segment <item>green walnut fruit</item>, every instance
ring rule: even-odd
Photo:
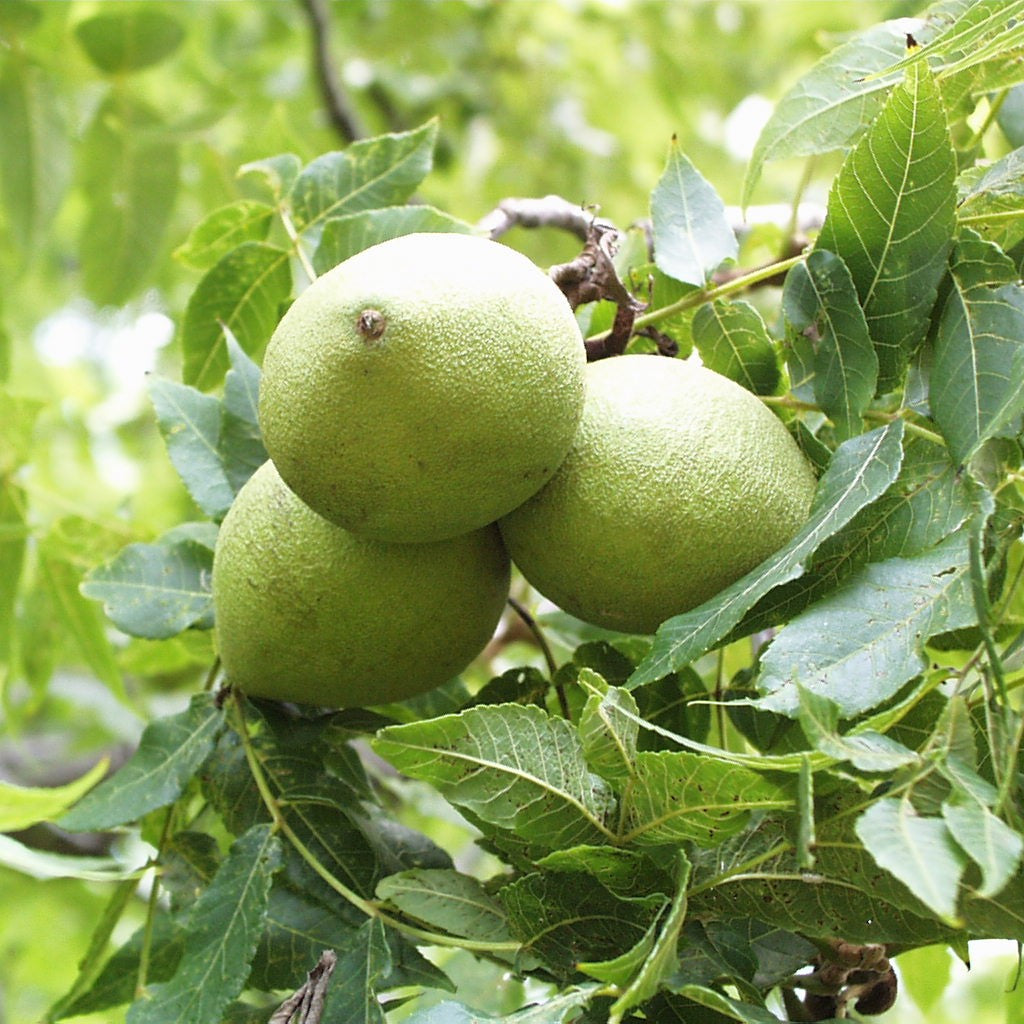
[[[507,599],[510,562],[494,525],[449,540],[419,545],[395,545],[358,537],[315,514],[283,483],[272,462],[266,461],[241,489],[223,522],[216,544],[212,583],[220,657],[229,681],[250,695],[329,707],[366,706],[403,699],[431,689],[459,673],[478,655],[493,634]]]
[[[812,470],[780,420],[753,395],[730,380],[697,364],[653,356],[629,355],[596,362],[587,367],[587,401],[574,445],[558,472],[541,491],[499,522],[512,561],[539,592],[580,619],[613,630],[649,633],[664,620],[701,604],[787,543],[806,520],[816,484]]]
[[[260,423],[267,450],[285,481],[315,511],[352,532],[392,542],[422,542],[451,537],[491,523],[537,491],[556,470],[571,443],[582,410],[585,346],[568,302],[548,276],[522,254],[493,241],[469,235],[419,233],[373,245],[324,274],[296,299],[275,331],[265,354],[259,404]]]

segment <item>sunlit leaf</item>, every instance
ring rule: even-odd
[[[37,823],[54,820],[85,793],[93,787],[106,772],[108,765],[107,759],[102,759],[81,777],[65,785],[52,787],[26,787],[0,781],[0,832],[16,832]]]
[[[984,805],[974,800],[964,799],[947,801],[942,805],[942,817],[956,842],[972,861],[980,867],[982,872],[982,884],[978,891],[979,896],[990,897],[998,894],[1018,870],[1024,853],[1024,839]]]
[[[31,847],[9,836],[0,834],[0,867],[11,869],[37,879],[71,878],[96,882],[111,882],[140,877],[143,869],[142,864],[130,864],[114,856],[78,856],[52,852]]]
[[[292,279],[288,252],[267,244],[253,241],[242,244],[220,259],[201,280],[189,300],[181,330],[181,340],[184,356],[183,376],[186,383],[206,391],[221,381],[229,366],[224,331],[225,326],[249,356],[259,355],[277,324],[283,305],[291,295]]]
[[[673,139],[664,171],[651,196],[651,214],[654,237],[655,260],[658,268],[670,277],[684,283],[703,285],[714,271],[725,261],[735,259],[738,253],[738,242],[726,216],[724,204],[714,189],[682,152],[677,141]]]
[[[659,628],[650,654],[640,665],[629,681],[632,688],[658,679],[696,659],[730,632],[750,609],[774,588],[801,576],[811,555],[826,541],[850,521],[856,513],[883,494],[897,476],[902,458],[902,424],[896,423],[852,439],[837,449],[829,469],[820,481],[809,521],[787,546],[718,595],[692,612],[670,619]]]
[[[289,196],[296,227],[303,231],[321,227],[330,218],[404,203],[431,170],[438,129],[438,122],[433,119],[415,130],[357,141],[344,150],[320,156],[305,167],[295,180]]]
[[[15,633],[15,608],[22,571],[28,546],[29,529],[26,520],[26,496],[24,490],[9,477],[0,474],[0,694],[10,669]]]
[[[313,265],[318,273],[323,273],[365,248],[383,241],[415,232],[438,232],[470,234],[476,230],[469,224],[427,205],[408,205],[369,210],[331,218],[324,222],[322,235],[313,256]]]
[[[704,365],[729,378],[756,394],[764,395],[773,394],[779,385],[780,373],[776,349],[761,316],[753,306],[743,301],[725,302],[719,300],[702,306],[694,318],[692,326],[693,339]]]
[[[881,113],[847,158],[830,191],[827,215],[815,246],[836,254],[849,267],[879,359],[878,391],[889,391],[901,381],[909,357],[923,338],[952,241],[955,212],[955,158],[938,89],[925,64],[909,68],[907,81],[894,88]]]
[[[631,694],[621,688],[604,686],[604,693],[590,693],[579,719],[579,732],[587,762],[598,774],[612,782],[625,780],[632,774],[637,750],[638,727],[634,717],[638,712],[636,701]],[[582,669],[580,679],[602,681],[591,669]],[[627,713],[619,714],[623,707]]]
[[[187,239],[174,252],[174,256],[183,263],[196,269],[205,270],[213,266],[237,246],[247,241],[262,241],[266,239],[274,216],[274,208],[264,203],[251,200],[239,200],[211,212],[192,229]]]
[[[193,697],[188,708],[178,714],[152,721],[143,732],[138,748],[117,772],[93,790],[61,818],[60,825],[70,830],[96,831],[136,820],[150,811],[173,802],[183,791],[188,781],[210,754],[223,724],[223,713],[215,704],[211,694],[199,694]]]
[[[108,11],[94,15],[78,23],[75,28],[75,34],[89,58],[101,70],[109,74],[135,71],[162,61],[179,47],[185,36],[181,24],[164,11],[141,7],[129,8],[116,12]]]

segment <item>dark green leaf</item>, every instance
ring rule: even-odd
[[[870,806],[856,821],[857,835],[877,863],[898,878],[941,919],[953,925],[957,924],[957,897],[961,878],[967,863],[967,856],[954,840],[943,819],[924,817],[916,814],[909,800],[883,799]]]
[[[86,577],[81,587],[83,596],[103,602],[105,615],[122,631],[134,636],[153,639],[166,639],[191,627],[211,628],[213,612],[211,587],[212,553],[209,548],[192,540],[183,540],[175,543],[159,542],[152,544],[137,543],[126,546],[114,559],[95,568]]]
[[[891,698],[902,686],[928,666],[923,646],[935,634],[975,624],[978,619],[970,588],[966,534],[961,530],[932,550],[910,558],[896,558],[866,565],[846,579],[836,591],[826,596],[783,628],[765,653],[757,686],[766,696],[760,705],[781,714],[796,715],[799,708],[798,684],[837,703],[842,718],[854,717]]]
[[[196,269],[205,270],[210,268],[237,246],[247,241],[263,241],[267,237],[275,212],[273,206],[253,200],[239,200],[210,213],[193,228],[186,241],[174,251],[174,256],[187,265]]]
[[[59,113],[53,85],[40,68],[22,57],[9,56],[0,70],[0,159],[0,180],[5,216],[12,238],[24,252],[31,253],[41,241],[40,232],[48,229],[67,188],[71,163],[68,145],[68,132]]]
[[[123,303],[135,294],[159,253],[179,186],[179,149],[153,110],[121,93],[102,102],[83,139],[84,190],[89,206],[80,241],[83,284],[87,295],[99,305]]]
[[[894,89],[880,115],[846,159],[829,195],[828,213],[815,247],[838,255],[850,270],[879,359],[878,391],[889,391],[901,382],[908,359],[924,337],[953,236],[956,192],[955,183],[956,166],[939,92],[926,65],[921,64],[908,71],[908,80]]]
[[[329,219],[323,225],[322,235],[313,257],[313,265],[318,274],[322,274],[356,253],[380,242],[407,234],[421,232],[474,233],[474,227],[426,204],[367,210]]]
[[[738,243],[727,218],[723,202],[709,182],[698,172],[673,139],[664,171],[651,196],[651,216],[653,225],[655,260],[659,269],[673,279],[685,283],[704,285],[711,275],[724,261],[735,259],[738,253]]]
[[[993,245],[970,235],[961,240],[954,253],[952,267],[953,286],[943,308],[937,332],[932,373],[932,409],[956,461],[965,463],[986,439],[1000,435],[1024,410],[1024,291],[1017,283],[1014,265]]]
[[[604,820],[614,802],[606,783],[587,769],[577,731],[564,720],[551,718],[535,706],[487,705],[433,720],[396,726],[380,731],[373,748],[402,772],[433,784],[455,805],[466,808],[491,825],[510,830],[525,839],[552,848],[586,842],[604,842],[612,836]]]
[[[377,996],[392,969],[391,951],[380,918],[370,918],[357,931],[355,942],[338,960],[333,976],[323,1017],[323,1024],[385,1024],[385,1015]]]
[[[223,713],[215,704],[210,694],[195,694],[186,710],[175,715],[152,721],[143,732],[138,748],[119,770],[87,795],[60,820],[61,826],[73,831],[96,831],[136,820],[154,809],[168,805],[180,796],[189,780],[209,756],[223,724]]]
[[[721,1014],[726,1019],[738,1021],[742,1024],[782,1024],[781,1020],[763,1006],[754,1005],[731,998],[715,989],[694,985],[687,985],[679,989],[676,994],[692,1001],[696,1004]]]
[[[249,973],[251,960],[264,926],[272,878],[281,863],[281,845],[271,825],[258,825],[235,842],[209,887],[195,903],[186,928],[185,951],[171,980],[150,986],[146,996],[133,1005],[127,1015],[128,1024],[165,1024],[168,1020],[186,1024],[205,1024],[218,1019],[221,1012],[241,992]]]
[[[161,11],[143,6],[122,11],[100,13],[78,23],[74,31],[87,55],[100,70],[110,74],[135,71],[162,61],[179,47],[186,35],[180,23]]]
[[[817,249],[787,275],[783,302],[787,319],[794,330],[811,335],[815,350],[814,367],[814,394],[817,402],[834,423],[837,436],[841,442],[861,432],[862,415],[875,393],[878,370],[878,361],[852,277],[840,258],[823,249]]]
[[[693,339],[705,366],[730,378],[757,395],[773,394],[779,385],[780,373],[775,346],[758,311],[748,303],[741,301],[726,302],[719,300],[701,307],[694,318],[692,326]]]
[[[325,154],[303,168],[292,186],[290,198],[295,225],[302,231],[321,227],[330,218],[400,204],[409,199],[431,169],[438,128],[437,120],[433,120],[412,131],[357,141],[343,151]]]
[[[643,899],[622,899],[595,883],[590,874],[556,873],[531,873],[502,888],[498,894],[505,906],[513,933],[529,951],[537,955],[556,973],[570,972],[580,960],[606,960],[617,956],[641,940],[646,930],[667,901],[663,895],[653,895]]]
[[[223,328],[229,329],[244,351],[256,357],[262,350],[277,324],[282,306],[291,295],[292,281],[288,252],[261,242],[245,242],[220,259],[200,281],[189,301],[182,326],[181,341],[184,357],[183,377],[186,383],[206,391],[221,381],[229,365]]]
[[[220,452],[222,409],[220,400],[192,387],[153,375],[149,380],[149,389],[161,433],[164,438],[170,458],[197,505],[205,514],[215,519],[222,518],[233,501],[235,493],[228,478]]]
[[[668,620],[657,632],[651,653],[641,664],[628,684],[633,688],[659,679],[694,660],[727,635],[751,608],[774,588],[804,574],[809,557],[830,537],[834,535],[863,508],[882,495],[897,476],[902,458],[902,424],[896,423],[852,439],[837,449],[829,468],[820,481],[809,521],[787,546],[714,598],[691,612]]]

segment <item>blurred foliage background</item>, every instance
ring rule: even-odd
[[[121,3],[0,1],[0,776],[0,780],[51,786],[79,775],[99,754],[129,750],[149,716],[180,706],[211,662],[208,634],[158,644],[109,638],[100,610],[77,593],[81,574],[131,540],[147,540],[195,513],[166,456],[145,396],[146,372],[179,373],[174,326],[200,274],[173,255],[205,213],[238,197],[240,165],[286,151],[308,160],[355,137],[407,129],[440,117],[439,159],[421,198],[473,222],[506,197],[557,194],[599,210],[622,227],[642,217],[672,136],[729,203],[738,203],[747,157],[774,99],[844,36],[884,19],[911,16],[924,5],[913,0],[713,2],[590,2],[586,0],[289,0]],[[71,982],[107,893],[97,882],[37,878],[0,866],[0,1024],[35,1022]],[[888,1021],[1024,1022],[1015,951],[1008,944],[981,956],[970,974],[944,950],[919,950],[904,960],[905,993]],[[754,198],[759,203],[823,198],[836,165],[824,159],[814,165],[770,164]],[[517,229],[505,238],[546,266],[572,257],[578,245],[565,234]],[[106,16],[131,11],[160,21],[153,50],[135,52]],[[351,124],[341,132],[326,112],[319,73],[325,66],[351,107]],[[58,849],[67,837],[36,835],[33,843]]]

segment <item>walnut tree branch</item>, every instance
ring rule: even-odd
[[[330,121],[345,143],[349,143],[363,137],[365,133],[342,85],[330,46],[330,16],[326,0],[297,0],[309,19],[313,46],[313,61],[325,105]]]

